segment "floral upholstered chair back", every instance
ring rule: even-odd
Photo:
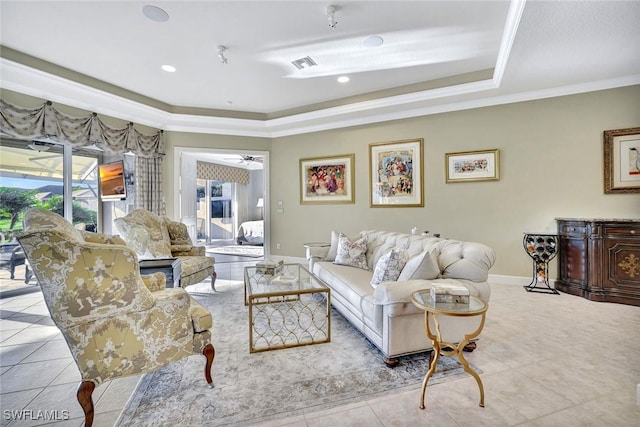
[[[136,209],[125,216],[114,220],[114,224],[117,231],[131,248],[133,248],[141,259],[150,258],[172,258],[170,235],[162,218],[147,210],[141,209]]]
[[[116,316],[122,313],[146,309],[153,304],[149,291],[140,279],[137,268],[136,255],[124,245],[124,240],[112,236],[102,239],[102,244],[87,242],[84,237],[85,233],[76,229],[62,217],[52,212],[41,209],[31,209],[25,213],[24,222],[25,232],[18,238],[42,289],[44,298],[54,321],[63,331],[74,326],[108,316]]]
[[[116,219],[114,223],[117,231],[131,248],[135,249],[140,259],[153,258],[167,258],[179,256],[204,256],[206,252],[205,246],[194,246],[188,232],[186,225],[155,214],[147,210],[137,208],[124,217]]]

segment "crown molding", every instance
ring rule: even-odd
[[[499,88],[496,75],[501,71],[496,71],[492,79],[361,102],[278,118],[265,120],[243,119],[172,113],[99,90],[5,59],[0,57],[1,86],[5,89],[81,109],[169,131],[201,133],[270,138],[294,135],[442,113],[594,91],[640,84],[640,74],[611,79],[539,90],[500,95],[495,93]],[[472,99],[453,102],[439,102],[454,97],[467,96],[481,93],[490,94]]]

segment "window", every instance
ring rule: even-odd
[[[36,206],[54,211],[71,221],[75,226],[84,230],[98,231],[99,217],[100,212],[97,194],[97,168],[100,158],[100,152],[89,150],[77,150],[69,146],[48,142],[33,142],[8,139],[1,139],[0,144],[0,192],[2,196],[0,207],[0,240],[4,243],[15,241],[16,234],[22,230],[22,216],[29,207]],[[0,276],[0,289],[24,286],[24,274],[20,268],[12,281],[8,276]]]

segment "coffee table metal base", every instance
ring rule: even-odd
[[[245,267],[245,301],[249,310],[249,344],[251,353],[307,345],[330,342],[330,289],[301,265],[295,264],[284,264],[279,276],[266,275],[256,271],[255,267]]]

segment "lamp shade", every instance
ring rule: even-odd
[[[259,198],[257,203],[256,207],[261,208],[264,206],[264,200],[263,198]]]

